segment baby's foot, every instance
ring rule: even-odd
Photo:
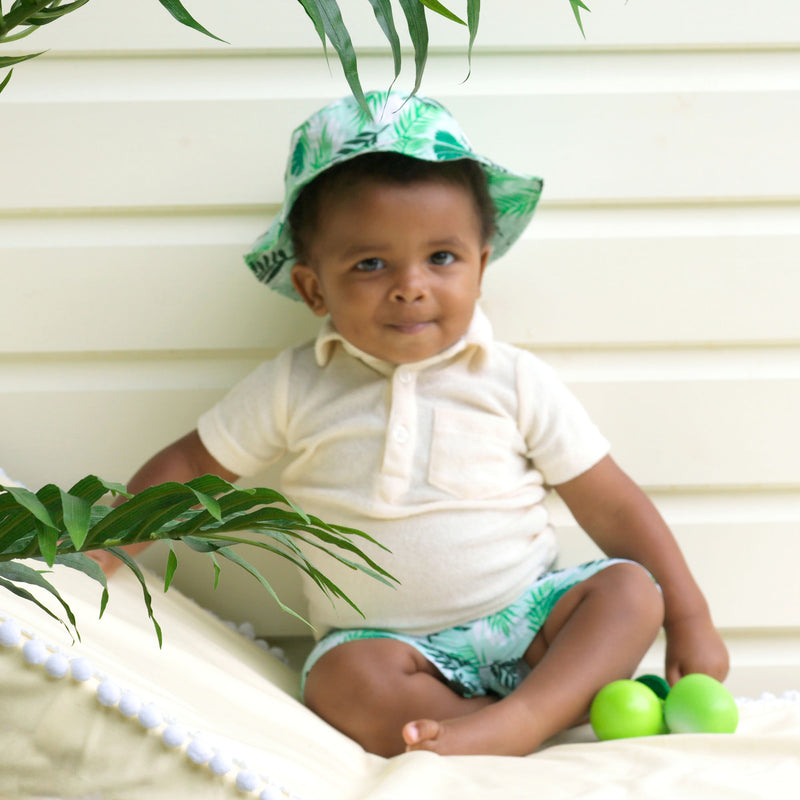
[[[445,755],[526,755],[535,751],[544,739],[534,728],[530,719],[514,719],[515,714],[498,714],[499,708],[495,705],[462,717],[441,721],[423,719],[410,722],[404,726],[402,733],[406,746],[406,751],[425,750]]]
[[[424,719],[411,722],[405,725],[402,732],[402,735],[406,745],[406,751],[421,750],[430,750],[437,751],[440,740],[444,738],[444,724],[434,720]]]

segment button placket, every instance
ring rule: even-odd
[[[414,447],[416,435],[417,405],[415,386],[416,386],[416,373],[402,366],[396,369],[392,379],[390,406],[382,470],[383,474],[398,479],[403,479],[402,483],[405,488],[410,480],[413,465]],[[394,486],[398,486],[397,482],[393,481]]]

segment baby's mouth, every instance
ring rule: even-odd
[[[389,323],[389,327],[398,332],[404,334],[414,334],[420,332],[432,324],[430,321],[402,321],[402,322]]]

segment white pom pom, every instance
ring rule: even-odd
[[[26,642],[23,647],[23,656],[28,663],[32,665],[38,665],[44,663],[48,656],[48,652],[45,643],[40,639],[31,639]]]
[[[275,658],[283,663],[288,665],[288,659],[285,652],[282,648],[278,647],[269,647],[269,653]]]
[[[152,703],[149,703],[141,708],[138,714],[138,721],[144,728],[149,729],[155,728],[162,724],[163,718],[161,713],[157,707]]]
[[[249,622],[245,622],[238,625],[238,630],[241,635],[250,640],[253,640],[255,637],[255,630],[253,624]]]
[[[236,788],[242,792],[252,792],[257,788],[259,781],[258,776],[253,772],[247,769],[243,769],[238,772],[236,779]]]
[[[65,677],[69,671],[69,661],[66,656],[60,653],[54,653],[45,661],[45,669],[49,676],[58,679]]]
[[[84,682],[90,679],[94,673],[94,668],[92,663],[86,657],[76,657],[71,662],[70,668],[73,679],[80,682]]]
[[[207,742],[200,738],[196,738],[191,741],[187,747],[187,756],[196,764],[204,764],[210,761],[214,754],[213,748]]]
[[[264,789],[259,795],[259,800],[284,800],[285,796],[281,790],[273,786],[271,786]]]
[[[8,619],[3,622],[0,626],[0,645],[7,647],[17,646],[21,640],[22,636],[20,627],[14,620]]]
[[[121,695],[121,689],[111,680],[107,678],[101,682],[97,688],[97,696],[100,703],[106,707],[113,707],[119,702]]]
[[[167,747],[180,747],[186,740],[188,734],[186,730],[180,725],[173,723],[166,727],[162,734],[162,740]]]
[[[120,699],[118,708],[122,715],[128,718],[132,718],[137,716],[143,703],[137,695],[130,691],[126,691]]]
[[[232,761],[226,754],[217,752],[209,762],[209,767],[212,773],[219,776],[227,774],[232,768]]]

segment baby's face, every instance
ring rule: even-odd
[[[423,182],[402,186],[361,181],[348,195],[339,194],[324,201],[309,249],[308,263],[294,266],[292,276],[296,288],[315,315],[329,314],[339,334],[364,352],[393,363],[407,363],[430,358],[451,346],[466,332],[473,315],[490,249],[482,240],[479,219],[472,196],[467,189],[446,183]]]

